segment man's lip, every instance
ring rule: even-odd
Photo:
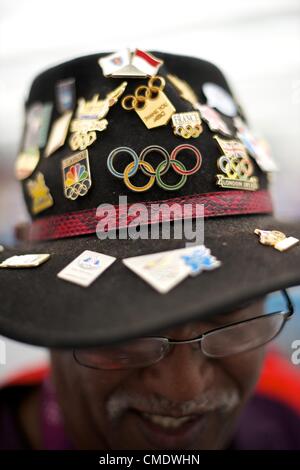
[[[178,418],[183,418],[190,417],[191,419],[198,416],[202,415],[204,413],[197,413],[185,414],[179,413],[165,412],[155,411],[151,410],[151,411],[144,409],[135,408],[131,408],[128,410],[136,413],[141,414],[158,415],[163,417]]]
[[[198,438],[199,440],[199,434],[202,430],[206,421],[206,414],[181,415],[161,414],[160,416],[179,418],[190,416],[190,420],[184,423],[177,428],[165,428],[146,419],[140,410],[130,410],[132,415],[137,422],[138,427],[150,448],[157,449],[185,449],[193,448],[196,444]]]

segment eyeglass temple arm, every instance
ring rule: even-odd
[[[294,306],[292,301],[286,289],[282,289],[282,291],[281,291],[286,301],[289,312],[288,318],[289,318],[293,315],[294,311]]]

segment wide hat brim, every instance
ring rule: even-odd
[[[240,216],[217,217],[205,220],[205,244],[222,263],[220,268],[186,279],[166,294],[160,294],[122,263],[123,258],[174,249],[185,246],[184,240],[118,239],[100,240],[94,235],[52,241],[5,250],[1,255],[1,261],[14,254],[33,253],[50,253],[51,257],[46,263],[37,268],[23,269],[0,269],[1,300],[0,327],[1,334],[23,342],[46,347],[86,347],[122,341],[138,336],[151,334],[184,323],[231,311],[244,302],[279,289],[300,284],[300,244],[285,252],[280,252],[269,246],[262,245],[254,232],[255,228],[279,230],[290,236],[300,238],[300,222],[288,223],[280,222],[270,215],[244,215]],[[90,287],[84,288],[58,278],[56,274],[84,250],[92,250],[118,258]]]

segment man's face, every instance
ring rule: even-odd
[[[53,376],[59,400],[64,416],[67,429],[77,448],[88,449],[217,449],[226,447],[232,436],[236,421],[256,382],[261,368],[264,354],[263,348],[225,358],[213,359],[206,357],[202,354],[198,343],[176,345],[167,356],[157,363],[143,368],[120,370],[93,370],[79,365],[74,359],[71,351],[51,351]],[[193,323],[165,331],[160,334],[175,339],[188,339],[219,326],[257,316],[263,313],[263,300],[248,307],[206,322]]]

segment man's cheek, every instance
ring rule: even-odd
[[[89,404],[89,406],[96,417],[104,422],[108,420],[108,415],[107,404],[111,396],[122,387],[126,385],[127,381],[127,375],[126,371],[93,371],[86,369],[81,375],[81,390]]]
[[[243,397],[249,396],[256,384],[259,378],[263,363],[265,355],[265,348],[261,348],[245,353],[229,357],[223,360],[223,366],[227,373],[235,383]]]

